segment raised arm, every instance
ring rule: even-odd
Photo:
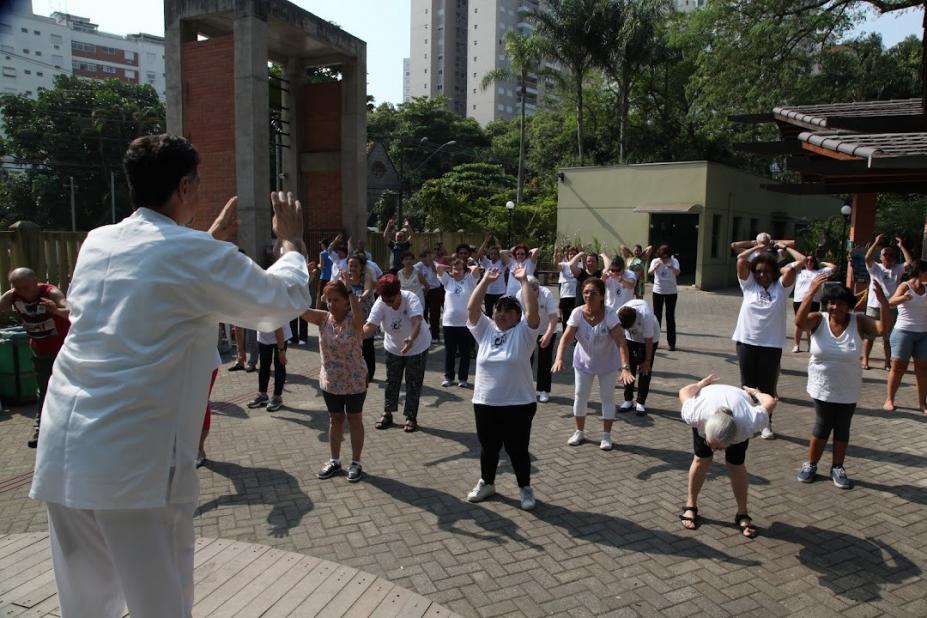
[[[816,331],[822,319],[821,313],[817,312],[812,313],[810,309],[811,305],[814,301],[814,296],[828,278],[828,274],[822,273],[813,279],[800,305],[795,317],[795,324],[801,329],[812,333]]]
[[[736,252],[740,253],[747,249],[752,249],[756,248],[757,244],[756,240],[745,240],[743,241],[736,241],[731,243],[731,249]]]
[[[874,286],[874,290],[877,298],[880,304],[880,315],[877,320],[862,314],[857,314],[857,322],[859,331],[861,336],[871,339],[875,339],[882,336],[885,331],[885,326],[888,324],[890,307],[887,299],[881,286]]]
[[[620,252],[623,257],[627,260],[632,258],[633,254],[632,250],[621,243],[620,248]]]
[[[498,279],[502,272],[496,268],[490,268],[485,272],[469,298],[467,307],[468,315],[468,324],[472,325],[476,325],[483,311],[485,294],[489,284]]]
[[[681,404],[699,395],[701,389],[717,382],[719,380],[715,375],[711,374],[693,384],[688,385],[679,390],[679,398]]]
[[[477,254],[476,256],[477,260],[481,260],[485,255],[489,246],[492,236],[491,232],[487,231],[484,236],[484,240],[477,250]]]
[[[387,223],[383,231],[383,237],[388,243],[390,239],[390,234],[395,223],[394,219],[391,218]]]
[[[405,219],[403,225],[403,230],[406,234],[406,242],[410,243],[414,237],[414,231],[411,224],[408,219]]]
[[[874,264],[876,255],[880,250],[880,245],[884,234],[879,234],[873,240],[865,255],[865,262],[867,269],[872,267]]]
[[[783,287],[790,287],[794,285],[798,269],[801,263],[796,261],[783,266],[780,270],[780,280]]]
[[[537,329],[540,325],[540,319],[538,307],[538,293],[529,285],[527,272],[525,267],[514,269],[511,274],[520,283],[522,296],[525,306],[524,310],[526,323],[532,329]]]
[[[738,279],[745,282],[748,278],[750,273],[750,263],[749,258],[754,251],[754,247],[750,247],[738,254],[736,266]]]
[[[641,258],[643,261],[647,261],[651,259],[654,248],[652,245],[649,245],[643,250]]]
[[[581,260],[585,257],[585,252],[580,251],[570,260],[568,264],[571,271],[574,277],[578,276],[582,270],[582,268],[580,265]]]
[[[793,259],[797,264],[796,269],[803,269],[806,257],[807,256],[799,252],[792,247],[784,247],[787,252]]]
[[[915,260],[914,258],[905,244],[903,238],[899,237],[896,237],[896,241],[903,255],[905,263],[906,268],[908,272],[913,272],[915,265]]]
[[[604,252],[599,254],[599,256],[603,261],[603,279],[607,278],[607,274],[610,268],[611,264],[611,258]]]
[[[534,248],[530,249],[528,254],[527,259],[537,264],[537,257],[540,250],[539,246]]]
[[[64,294],[55,286],[51,286],[49,294],[49,298],[40,299],[42,303],[50,314],[66,319],[68,319],[70,311]]]

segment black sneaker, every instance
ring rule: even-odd
[[[329,460],[320,470],[317,475],[319,479],[327,479],[333,477],[336,473],[340,472],[342,468],[340,463],[333,460]]]
[[[280,409],[283,405],[282,398],[278,396],[275,396],[270,399],[266,406],[266,410],[270,412],[274,412]]]
[[[247,403],[247,408],[255,408],[267,406],[269,399],[266,394],[258,394],[255,398]]]
[[[28,448],[37,448],[38,441],[39,437],[39,427],[35,427],[31,438],[27,442]]]
[[[363,472],[362,465],[358,462],[352,462],[349,468],[347,476],[347,480],[352,483],[360,481],[363,476]]]
[[[245,366],[240,363],[236,363],[227,370],[230,372],[243,371],[245,370]]]

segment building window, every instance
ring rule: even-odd
[[[15,78],[17,75],[15,67],[7,66],[2,66],[2,75],[5,77],[10,77]]]
[[[44,76],[44,73],[39,71],[37,71],[36,74],[37,76],[42,77]]]
[[[134,62],[135,60],[135,52],[134,52],[126,50],[124,52],[124,56],[127,61]],[[162,58],[163,60],[163,55]]]
[[[24,54],[29,54],[30,52],[30,50],[24,48],[23,51]]]
[[[21,28],[21,32],[24,33],[28,33],[28,28]]]
[[[116,72],[116,68],[111,66],[103,65],[102,68],[102,72],[110,74],[115,74]]]
[[[31,75],[31,70],[27,69],[24,69],[24,74],[29,75]]]
[[[476,30],[478,29],[478,24],[474,24],[474,25],[473,29]]]
[[[34,29],[33,34],[38,36],[39,35],[41,34],[40,31],[36,30],[35,31]]]
[[[477,46],[478,42],[477,40],[473,40],[475,41],[473,42],[474,46]]]
[[[35,55],[38,56],[42,56],[42,52],[40,51],[35,51]]]
[[[750,218],[750,225],[749,238],[755,238],[759,232],[758,227],[758,219],[754,218]]]
[[[60,35],[52,34],[51,33],[50,38],[52,43],[54,44],[58,44],[62,43],[62,38]]]
[[[53,45],[53,48],[56,50],[60,50],[60,45]]]
[[[83,51],[90,53],[96,53],[97,49],[94,44],[85,43],[78,41],[72,41],[71,44],[72,50]]]
[[[721,242],[721,237],[722,215],[716,213],[712,218],[712,225],[711,258],[719,258]]]
[[[146,77],[149,82],[154,81],[156,78],[156,73],[154,72],[146,72]]]
[[[100,47],[100,52],[109,55],[116,55],[116,54],[118,50],[114,48],[110,47]]]
[[[473,74],[474,79],[475,78],[477,77],[477,73],[475,71]]]
[[[125,73],[125,77],[129,79],[134,79],[135,77],[135,72],[131,70],[125,70],[124,73]]]

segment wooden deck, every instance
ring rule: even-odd
[[[428,599],[371,574],[326,560],[255,544],[219,539],[199,538],[196,542],[194,573],[195,595],[194,616],[212,617],[352,616],[452,617],[453,613]],[[0,617],[29,617],[60,616],[47,533],[0,535]]]

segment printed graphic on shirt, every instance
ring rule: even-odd
[[[507,332],[499,333],[492,339],[492,347],[499,347],[504,346],[507,340],[509,335],[509,331],[505,331]]]
[[[46,305],[38,301],[28,303],[22,300],[18,300],[14,303],[16,311],[23,317],[22,327],[31,338],[38,339],[43,339],[49,337],[54,337],[58,335],[57,329],[54,320],[48,313]],[[47,315],[47,319],[41,319]]]

